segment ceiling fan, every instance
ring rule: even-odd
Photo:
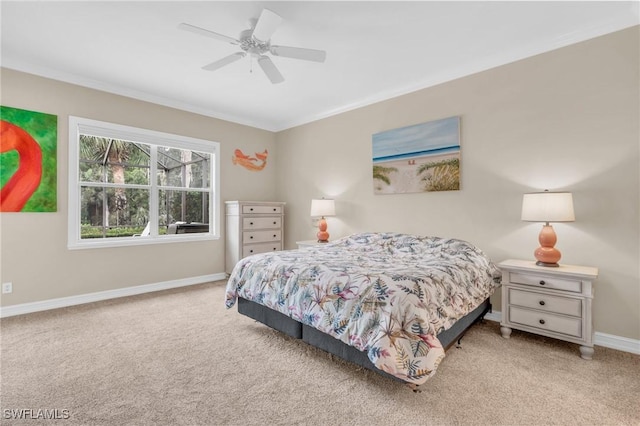
[[[242,31],[238,39],[221,34],[186,23],[179,24],[178,28],[234,45],[238,45],[242,51],[229,55],[202,67],[204,70],[214,71],[243,58],[248,54],[256,58],[258,63],[271,82],[275,84],[283,82],[284,78],[267,53],[278,56],[317,62],[325,62],[326,52],[322,50],[285,46],[271,45],[270,38],[282,21],[281,17],[269,9],[263,9],[253,28]]]

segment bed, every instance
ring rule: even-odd
[[[360,233],[328,243],[300,249],[257,254],[240,260],[234,268],[227,283],[225,304],[228,309],[237,303],[239,312],[280,331],[357,364],[404,382],[415,390],[433,376],[445,355],[445,350],[490,309],[489,297],[499,285],[501,272],[480,249],[463,240],[392,233]]]

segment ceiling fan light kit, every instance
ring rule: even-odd
[[[282,21],[281,17],[268,9],[264,9],[253,28],[241,32],[239,39],[234,38],[185,23],[181,23],[178,28],[238,46],[243,50],[229,55],[204,66],[203,70],[214,71],[239,60],[248,55],[256,59],[261,68],[272,84],[282,83],[285,79],[267,54],[277,56],[316,62],[324,62],[326,58],[326,52],[321,50],[284,46],[271,45],[270,38]]]

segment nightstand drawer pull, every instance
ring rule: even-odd
[[[540,324],[544,325],[545,324],[545,320],[544,319],[540,319],[539,322]]]
[[[546,284],[544,280],[542,280],[538,283],[541,285],[545,285]]]
[[[543,300],[539,301],[539,304],[542,306],[546,305],[545,304],[545,302],[546,301]]]

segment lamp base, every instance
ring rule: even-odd
[[[559,267],[559,264],[557,263],[548,263],[540,261],[537,261],[536,264],[537,266],[550,267]]]
[[[327,243],[330,235],[327,231],[327,225],[326,221],[324,217],[322,217],[319,222],[319,232],[317,233],[318,243]]]
[[[548,224],[543,225],[542,229],[539,235],[539,241],[541,245],[534,251],[534,255],[537,261],[536,265],[548,267],[559,267],[558,261],[561,259],[561,252],[554,247],[557,240],[555,232],[552,226]]]

